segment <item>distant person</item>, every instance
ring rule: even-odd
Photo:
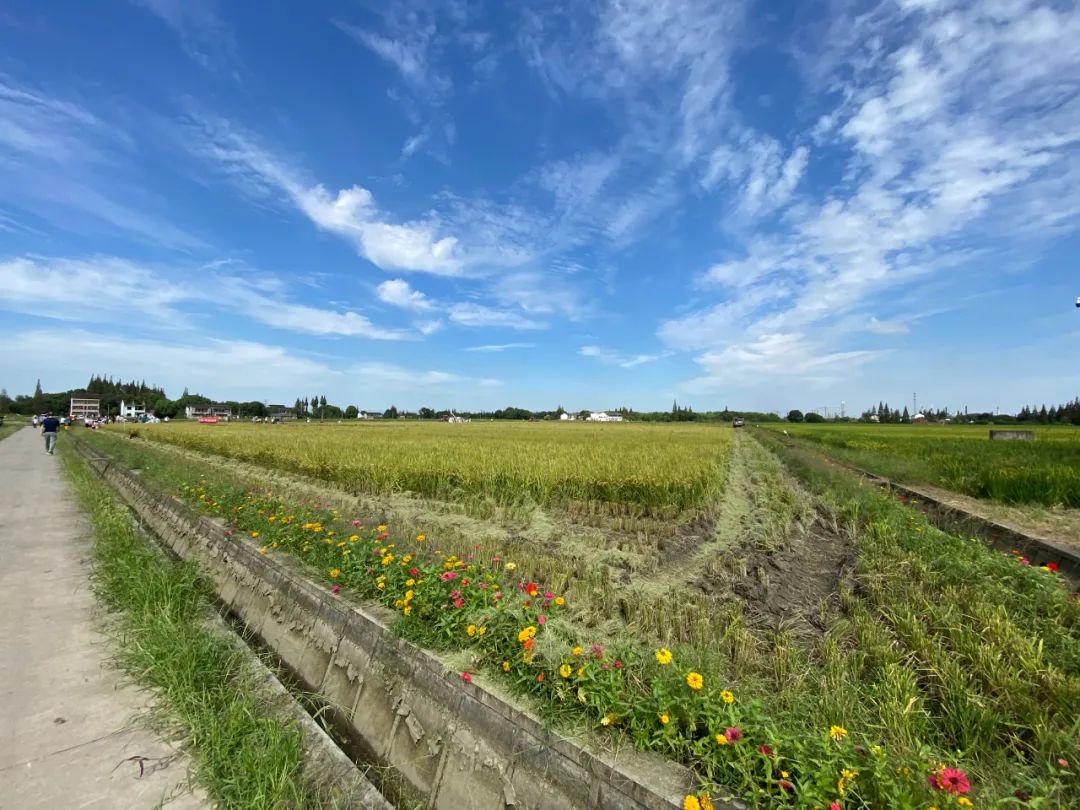
[[[61,424],[60,419],[50,414],[49,414],[41,421],[42,432],[45,439],[45,445],[47,453],[51,455],[54,454],[54,449],[59,429]]]

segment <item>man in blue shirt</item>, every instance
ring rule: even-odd
[[[60,420],[51,414],[48,414],[42,421],[42,431],[45,438],[45,442],[46,450],[50,455],[54,453],[54,449],[60,425]]]

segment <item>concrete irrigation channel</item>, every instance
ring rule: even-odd
[[[83,443],[75,442],[78,453],[133,509],[147,529],[179,557],[192,560],[211,583],[230,618],[274,653],[303,689],[311,692],[333,729],[356,759],[387,769],[429,808],[538,809],[617,808],[621,810],[677,810],[695,783],[689,770],[657,755],[626,749],[617,753],[599,752],[550,730],[522,708],[476,681],[467,684],[437,656],[393,635],[385,609],[344,601],[310,579],[292,559],[260,556],[256,543],[227,533],[224,523],[199,514],[183,503],[145,483],[138,474]],[[357,790],[353,807],[390,807],[378,794]],[[352,779],[340,769],[340,751],[326,773],[334,778]],[[713,800],[716,807],[741,807]]]

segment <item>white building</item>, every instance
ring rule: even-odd
[[[609,414],[605,412],[592,412],[586,421],[597,422],[623,422],[623,416],[616,414]]]
[[[232,415],[231,408],[227,405],[220,403],[209,403],[211,404],[188,405],[185,409],[185,416],[189,419],[196,419],[204,417],[216,417],[222,419],[229,419]]]
[[[100,398],[73,398],[70,400],[69,415],[72,420],[89,419],[94,420],[100,417]]]
[[[146,415],[147,411],[145,404],[138,405],[121,400],[119,408],[119,416],[125,419],[137,419],[142,416]]]
[[[560,421],[577,421],[577,415],[564,412],[560,416]]]

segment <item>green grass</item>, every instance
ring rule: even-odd
[[[1037,504],[1080,509],[1080,428],[1069,427],[1033,428],[1036,436],[1034,442],[990,441],[986,426],[930,426],[839,424],[785,424],[765,426],[771,431],[786,430],[793,436],[813,442],[838,459],[890,478],[912,484],[929,483],[967,495],[1007,504]]]
[[[671,516],[708,507],[722,490],[724,466],[733,431],[722,426],[558,423],[480,423],[458,424],[389,421],[371,424],[226,424],[210,425],[179,423],[117,428],[121,431],[135,430],[148,439],[309,476],[357,492],[384,494],[410,491],[426,498],[489,501],[500,506],[528,501],[543,505],[597,503],[612,509]]]
[[[300,782],[301,734],[293,723],[271,716],[260,696],[262,691],[244,653],[208,625],[213,613],[210,590],[191,564],[168,558],[145,542],[126,507],[62,444],[61,454],[69,481],[93,528],[93,585],[96,596],[109,609],[115,664],[138,683],[153,690],[157,698],[153,715],[160,730],[178,737],[194,762],[196,778],[220,808],[317,807],[321,805]]]

